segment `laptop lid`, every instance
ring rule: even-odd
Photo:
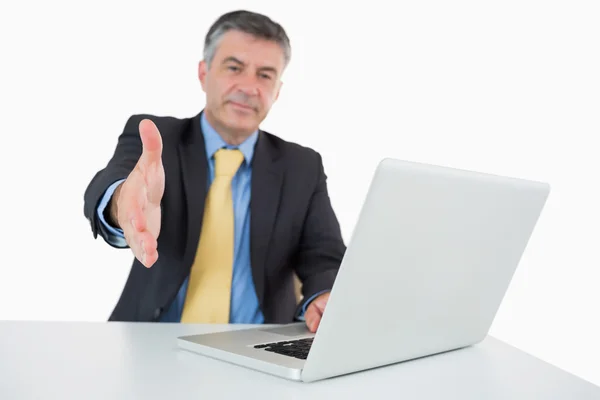
[[[303,370],[303,380],[310,381],[385,365],[476,344],[485,338],[522,256],[551,189],[546,183],[392,159],[384,159],[377,167],[351,238],[327,306]]]

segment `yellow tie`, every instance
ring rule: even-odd
[[[238,150],[219,149],[215,154],[215,176],[210,188],[206,201],[200,239],[195,259],[191,269],[188,289],[181,319],[181,323],[229,323],[230,301],[234,248],[234,217],[231,190],[231,182],[243,159],[243,154]]]

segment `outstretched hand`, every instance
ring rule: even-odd
[[[123,231],[127,243],[138,260],[147,267],[151,267],[158,259],[157,240],[160,232],[161,216],[161,201],[164,193],[165,183],[165,175],[162,160],[162,139],[157,127],[151,120],[145,119],[140,122],[139,129],[143,148],[142,155],[126,180],[115,192],[111,209],[111,216]]]

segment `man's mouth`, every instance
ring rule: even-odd
[[[230,101],[231,104],[239,108],[241,108],[249,111],[253,111],[254,109],[253,107],[240,103],[234,101]]]

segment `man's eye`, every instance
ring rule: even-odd
[[[267,74],[260,74],[261,78],[267,79],[271,79],[271,76]]]
[[[239,67],[235,66],[229,66],[228,69],[232,71],[238,71],[239,69]]]

